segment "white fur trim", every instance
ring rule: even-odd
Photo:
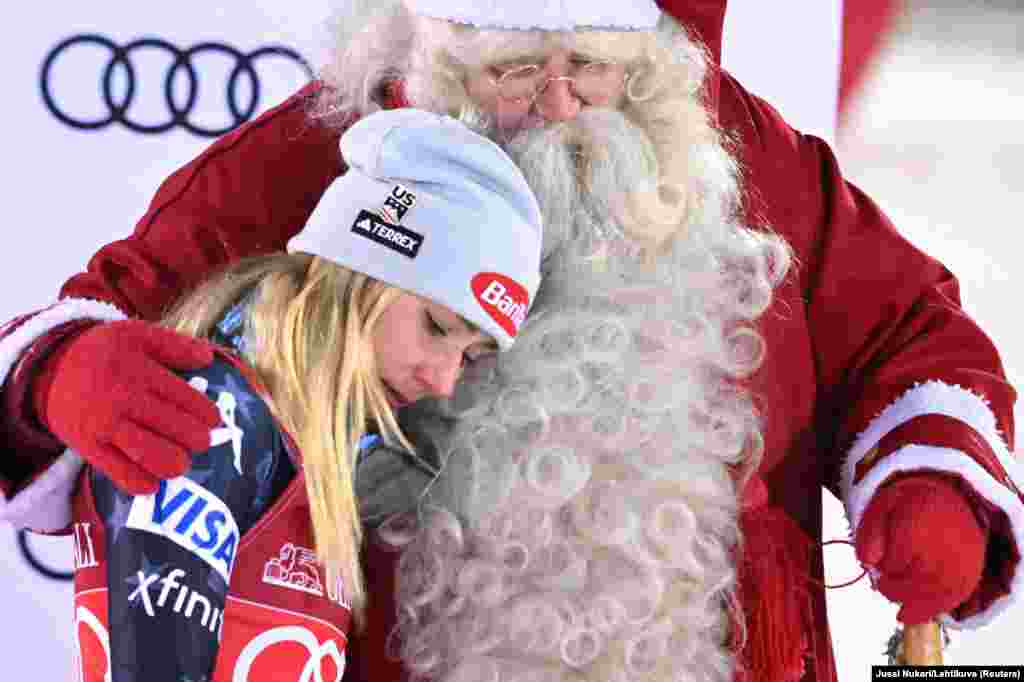
[[[926,469],[958,474],[964,478],[979,495],[1006,513],[1011,525],[1012,536],[1019,551],[1024,551],[1024,506],[1016,494],[996,481],[978,464],[971,458],[958,450],[918,445],[907,445],[880,461],[850,493],[846,499],[847,514],[854,529],[858,527],[864,510],[879,487],[893,474]],[[959,629],[972,629],[988,624],[1004,611],[1022,600],[1020,595],[1024,585],[1024,570],[1018,565],[1014,570],[1009,594],[996,600],[984,611],[963,621],[956,621],[948,614],[943,614],[940,619],[948,626]]]
[[[9,523],[17,528],[25,528],[42,532],[55,532],[66,528],[71,522],[71,500],[76,481],[84,461],[71,450],[65,450],[64,454],[60,457],[42,474],[28,486],[9,500],[0,499],[0,521]]]
[[[608,30],[652,30],[656,25],[661,13],[654,0],[405,0],[414,13],[484,28],[498,29],[570,31],[582,28],[594,28]]]
[[[995,416],[983,398],[964,388],[939,381],[929,381],[917,385],[906,392],[881,412],[857,438],[846,457],[842,470],[840,485],[844,500],[850,497],[857,466],[867,454],[889,432],[916,417],[927,415],[943,415],[960,421],[968,425],[984,438],[1011,479],[1018,488],[1024,488],[1024,472],[1010,453],[1003,437],[999,432]]]
[[[66,451],[63,456],[48,470],[10,500],[0,493],[0,519],[24,527],[31,527],[37,530],[58,530],[64,526],[50,527],[51,522],[59,524],[63,514],[70,518],[70,487],[60,487],[66,484],[73,484],[81,463],[73,467],[70,458],[79,459]],[[125,314],[111,304],[87,299],[68,298],[40,312],[26,321],[12,333],[0,340],[0,384],[4,381],[14,365],[25,351],[42,336],[61,325],[74,320],[89,319],[112,321],[126,318]],[[36,525],[36,518],[42,519],[42,525]]]
[[[126,315],[113,305],[108,303],[85,299],[67,298],[38,313],[26,321],[12,333],[0,340],[0,382],[4,381],[11,369],[25,351],[40,337],[62,324],[78,319],[94,319],[104,321],[125,319]]]

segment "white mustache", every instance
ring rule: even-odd
[[[608,239],[623,235],[622,211],[627,191],[655,187],[658,179],[658,167],[650,139],[640,128],[630,122],[621,112],[609,109],[586,109],[573,120],[522,130],[503,145],[519,166],[537,197],[545,219],[544,256],[548,255],[569,239]]]

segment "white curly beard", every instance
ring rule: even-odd
[[[657,184],[646,136],[617,112],[591,110],[570,124],[525,132],[506,145],[537,192],[546,217],[545,278],[533,310],[514,347],[489,366],[474,368],[444,412],[457,418],[453,431],[437,443],[446,465],[423,507],[419,531],[407,536],[399,569],[400,654],[412,673],[437,681],[574,680],[730,680],[735,663],[729,644],[731,607],[736,575],[733,552],[739,537],[736,487],[740,470],[760,459],[761,427],[750,401],[734,381],[753,371],[761,361],[763,342],[750,323],[765,310],[789,260],[780,239],[746,229],[735,221],[738,193],[727,154],[719,145],[693,146],[691,163],[700,170],[700,215],[691,214],[683,231],[653,263],[639,258],[612,200],[628,190]]]

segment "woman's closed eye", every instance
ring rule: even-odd
[[[475,351],[468,350],[462,353],[462,367],[469,367],[488,355],[488,353],[474,350]]]
[[[430,313],[426,312],[427,325],[429,333],[433,336],[440,338],[445,338],[449,336],[451,332]],[[483,353],[467,350],[462,353],[460,364],[463,368],[475,362]]]
[[[437,321],[437,320],[431,313],[425,311],[427,330],[431,335],[439,337],[447,337],[450,331]]]
[[[461,354],[460,366],[464,368],[498,353],[498,344],[491,339],[482,339],[474,326],[460,317],[454,324],[449,324],[442,318],[438,318],[434,313],[424,310],[425,324],[428,333],[435,338],[450,339],[453,343],[462,340],[463,333],[469,338]]]

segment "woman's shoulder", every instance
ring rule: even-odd
[[[181,373],[192,388],[202,393],[217,405],[223,421],[241,419],[251,426],[257,426],[270,418],[269,399],[268,392],[253,369],[236,356],[225,351],[218,350],[215,354],[213,362],[205,367]]]
[[[242,534],[281,493],[296,474],[283,443],[282,432],[270,410],[262,388],[251,369],[232,356],[218,352],[210,365],[180,374],[194,389],[201,392],[215,403],[220,414],[220,423],[211,430],[209,447],[204,451],[191,454],[189,469],[182,476],[160,483],[160,489],[150,503],[159,517],[173,507],[184,513],[189,506],[182,501],[202,499],[204,508],[221,511]],[[97,511],[105,520],[126,504],[137,506],[132,496],[117,490],[102,473],[94,470],[91,476]]]
[[[210,453],[223,450],[239,475],[262,477],[268,466],[267,458],[275,460],[285,455],[282,445],[282,430],[270,409],[269,395],[252,368],[232,354],[218,351],[211,365],[185,373],[184,377],[194,389],[201,392],[217,406],[221,421],[211,432]]]

